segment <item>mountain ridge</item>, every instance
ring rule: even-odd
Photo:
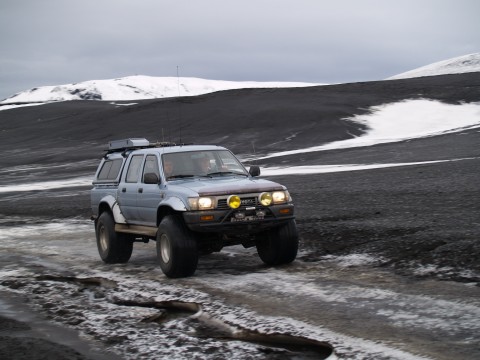
[[[473,53],[441,61],[427,65],[405,72],[396,75],[388,78],[385,80],[391,80],[421,77],[463,73],[476,72],[480,72],[480,53]]]
[[[298,82],[267,82],[245,81],[233,81],[213,80],[188,77],[177,78],[173,77],[157,77],[141,75],[135,75],[120,78],[100,80],[91,80],[77,83],[51,86],[36,87],[16,94],[0,102],[0,104],[59,101],[82,100],[101,100],[108,101],[139,100],[185,96],[195,96],[218,91],[247,88],[271,88],[315,86],[321,84]]]
[[[263,88],[285,88],[319,86],[329,84],[302,82],[270,82],[213,80],[190,77],[158,77],[142,75],[135,75],[120,78],[100,80],[92,80],[70,84],[37,87],[21,92],[0,101],[0,105],[27,103],[41,103],[57,101],[84,100],[123,101],[129,101],[201,95],[218,91],[240,89]],[[480,72],[480,53],[473,53],[434,63],[387,78],[386,80],[392,80],[473,72]]]

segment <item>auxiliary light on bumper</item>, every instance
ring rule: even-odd
[[[235,209],[239,208],[241,204],[241,200],[239,196],[235,195],[228,196],[227,203],[230,208]]]

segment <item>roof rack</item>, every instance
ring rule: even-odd
[[[110,141],[108,145],[108,151],[119,151],[129,149],[142,147],[146,147],[150,146],[150,142],[147,139],[143,138],[131,138],[127,139]]]
[[[117,152],[125,152],[128,150],[147,148],[177,146],[190,145],[185,143],[179,144],[168,142],[159,142],[151,143],[147,139],[143,138],[130,138],[126,139],[110,141],[108,145],[107,153],[106,155]]]

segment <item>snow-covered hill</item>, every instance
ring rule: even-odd
[[[429,76],[475,72],[480,72],[480,53],[474,53],[462,56],[461,56],[438,62],[405,72],[388,78],[387,80],[411,78]]]
[[[224,90],[247,88],[269,88],[314,86],[319,84],[295,82],[279,82],[227,81],[211,80],[196,78],[189,78],[138,76],[130,76],[114,79],[85,81],[79,83],[54,86],[43,86],[18,93],[0,102],[0,104],[22,103],[77,100],[134,100],[186,96],[192,96]]]
[[[184,77],[180,78],[174,77],[157,77],[137,75],[113,79],[84,81],[79,83],[39,87],[20,92],[0,102],[1,111],[11,107],[4,105],[13,104],[42,103],[54,101],[83,100],[103,100],[112,101],[135,100],[184,96],[194,96],[218,91],[245,88],[270,88],[315,86],[326,84],[298,82],[266,82],[244,81],[226,81]],[[390,77],[386,80],[461,73],[480,71],[480,53],[473,53],[428,65]]]

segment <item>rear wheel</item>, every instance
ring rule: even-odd
[[[294,220],[290,220],[287,224],[267,231],[257,236],[256,246],[258,254],[263,262],[268,265],[277,265],[290,263],[294,261],[298,251],[298,233],[296,228],[296,224]]]
[[[96,233],[97,245],[100,257],[106,263],[126,263],[130,259],[133,248],[133,240],[131,235],[124,234],[115,232],[115,224],[111,215],[107,212],[103,212],[98,219],[96,227]]]
[[[157,234],[156,244],[157,256],[161,269],[167,277],[174,278],[186,277],[193,275],[197,267],[199,254],[198,253],[197,243],[194,234],[188,229],[179,215],[167,215],[161,222]]]

